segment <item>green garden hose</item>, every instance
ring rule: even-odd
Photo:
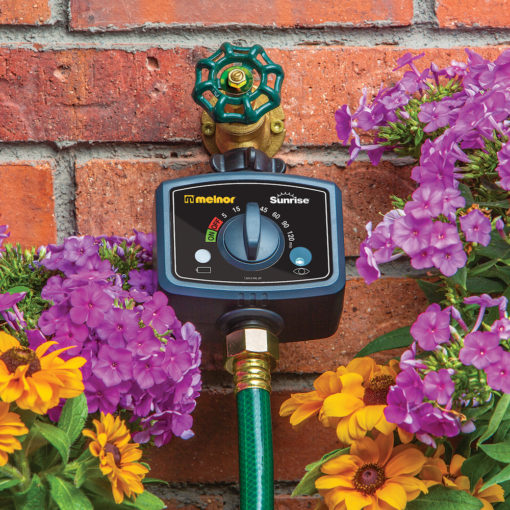
[[[233,369],[234,379],[237,396],[237,405],[239,440],[239,466],[240,510],[274,510],[274,489],[272,435],[271,413],[270,406],[270,370],[274,361],[268,354],[249,352],[245,351],[233,359]]]
[[[239,440],[239,472],[240,494],[240,510],[270,510],[274,509],[273,461],[272,438],[270,403],[270,395],[267,390],[259,388],[250,388],[240,391],[237,395],[238,422]]]

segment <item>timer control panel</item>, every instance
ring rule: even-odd
[[[329,197],[325,190],[313,186],[276,182],[247,181],[243,182],[214,182],[174,188],[170,193],[170,211],[173,236],[171,245],[172,257],[172,274],[177,280],[225,284],[245,284],[252,285],[309,282],[327,279],[331,273],[331,220],[329,212]]]

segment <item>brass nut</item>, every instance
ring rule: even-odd
[[[227,356],[226,367],[232,374],[234,360],[236,357],[248,352],[251,353],[257,353],[268,354],[275,364],[279,357],[278,339],[275,335],[266,329],[258,328],[248,328],[237,330],[231,333],[226,336],[226,342]]]
[[[205,136],[213,136],[215,132],[215,124],[212,122],[206,122],[202,124],[202,131]]]
[[[246,74],[240,69],[233,69],[228,75],[228,82],[231,87],[240,89],[240,88],[244,86],[247,82]]]
[[[274,119],[271,123],[270,128],[272,133],[277,134],[282,133],[284,129],[284,125],[283,121],[278,119]]]

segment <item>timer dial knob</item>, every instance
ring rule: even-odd
[[[218,245],[220,252],[229,263],[238,268],[253,271],[265,269],[275,264],[280,258],[284,250],[284,236],[277,224],[270,219],[260,214],[259,204],[255,202],[248,202],[245,213],[237,215],[226,222],[220,230],[218,238]]]

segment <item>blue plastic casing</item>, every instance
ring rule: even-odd
[[[334,183],[305,177],[249,171],[239,171],[192,176],[166,181],[160,184],[156,192],[155,219],[157,274],[160,287],[169,295],[169,301],[180,320],[193,322],[206,341],[223,338],[221,317],[238,310],[243,310],[249,315],[251,309],[257,317],[257,311],[265,310],[283,319],[276,332],[282,342],[297,341],[328,337],[336,332],[342,310],[345,281],[345,263],[343,233],[341,192]],[[258,183],[275,186],[276,191],[281,184],[282,195],[293,186],[314,188],[327,196],[325,211],[309,219],[310,225],[300,225],[300,231],[315,229],[327,230],[328,270],[321,278],[302,281],[296,280],[273,283],[200,281],[180,278],[176,275],[174,258],[178,244],[192,242],[184,236],[175,236],[172,197],[180,189],[199,190],[201,186],[214,185],[221,196],[222,185],[250,186]],[[204,217],[204,224],[207,229],[208,217]],[[257,196],[250,196],[250,200],[257,201]],[[295,274],[302,270],[296,268]]]

